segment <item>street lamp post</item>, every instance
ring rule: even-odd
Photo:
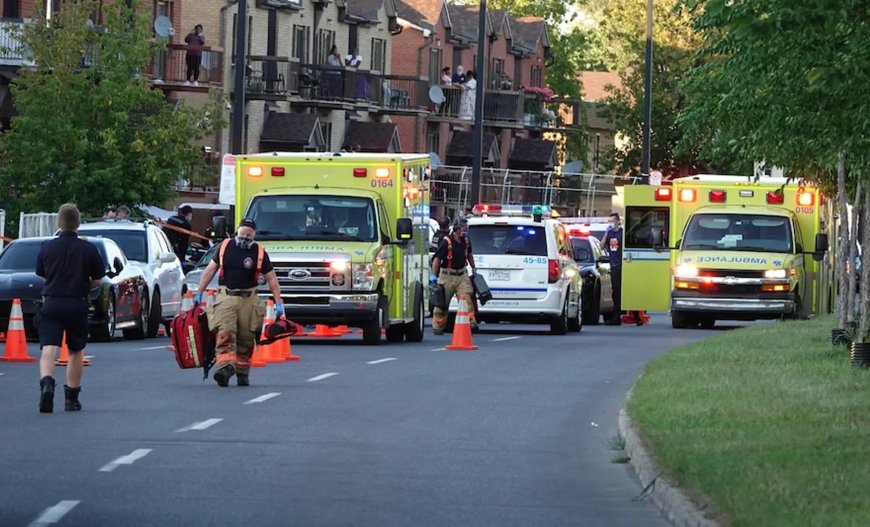
[[[487,0],[481,0],[480,5],[478,35],[478,50],[477,63],[475,67],[476,82],[474,124],[472,133],[473,137],[472,178],[470,195],[474,203],[480,202],[481,190],[481,170],[483,151],[484,96],[487,76],[485,70],[486,38],[486,22]]]
[[[245,101],[246,45],[247,39],[246,35],[247,27],[247,0],[241,0],[237,3],[238,7],[236,29],[236,42],[234,62],[235,70],[232,119],[232,141],[231,148],[233,154],[243,154],[243,141],[245,114]]]
[[[652,96],[652,41],[653,19],[653,0],[647,0],[646,40],[645,51],[645,78],[644,83],[643,116],[642,145],[641,176],[641,182],[648,182],[650,171],[651,114]]]

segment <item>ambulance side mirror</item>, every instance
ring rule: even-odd
[[[221,239],[227,237],[227,227],[226,218],[223,216],[217,216],[212,219],[212,228],[214,232],[216,237]]]
[[[398,218],[396,224],[396,233],[397,239],[399,243],[407,243],[412,240],[413,234],[413,224],[411,218]]]
[[[824,257],[824,255],[827,251],[829,247],[829,242],[827,233],[817,233],[815,239],[815,249],[813,255],[813,259],[816,261],[821,261]]]

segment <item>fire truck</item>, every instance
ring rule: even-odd
[[[737,176],[700,175],[675,180],[668,186],[631,185],[624,188],[624,234],[622,307],[626,310],[670,310],[673,328],[713,327],[717,320],[748,320],[805,317],[813,313],[830,313],[834,302],[833,251],[828,251],[828,232],[832,227],[824,194],[810,185],[779,178],[754,179]]]

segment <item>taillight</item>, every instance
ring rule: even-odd
[[[727,197],[726,191],[722,190],[711,190],[709,193],[709,202],[714,203],[726,203],[726,195]]]
[[[285,168],[283,167],[276,167],[272,166],[270,172],[271,172],[271,176],[278,177],[283,177],[285,174]]]
[[[494,213],[501,212],[502,208],[500,204],[478,204],[473,207],[473,212],[477,214],[482,214],[484,215],[493,212]]]
[[[672,196],[672,188],[657,188],[655,191],[655,201],[670,201]]]
[[[548,259],[548,283],[556,283],[561,277],[561,268],[559,260],[555,259]]]
[[[769,191],[766,196],[767,203],[773,205],[782,205],[784,202],[784,193],[775,191]]]

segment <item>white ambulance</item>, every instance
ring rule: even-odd
[[[563,335],[570,331],[578,332],[582,329],[581,314],[581,279],[579,269],[573,258],[571,242],[565,228],[558,220],[550,218],[550,208],[541,206],[481,204],[473,207],[473,216],[468,219],[468,231],[478,272],[485,278],[492,291],[493,299],[484,306],[479,306],[477,316],[478,322],[513,322],[550,324],[552,334]],[[459,307],[455,298],[450,305],[451,321]]]

